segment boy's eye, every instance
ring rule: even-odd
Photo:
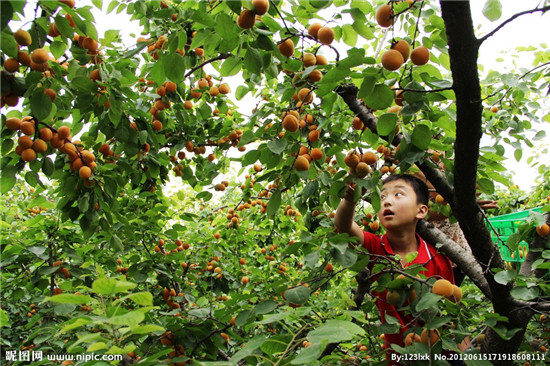
[[[381,195],[380,197],[381,199],[385,199],[386,197],[386,195]]]
[[[397,196],[403,196],[403,193],[399,192],[398,192],[394,195]]]

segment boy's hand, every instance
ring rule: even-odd
[[[498,208],[498,202],[493,200],[478,200],[477,202],[480,208],[484,210]]]
[[[347,188],[343,197],[346,200],[350,202],[354,202],[354,197],[356,184],[351,180],[348,182],[347,183]]]

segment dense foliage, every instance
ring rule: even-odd
[[[360,296],[368,255],[335,230],[332,216],[350,179],[365,190],[355,218],[369,232],[384,233],[377,221],[379,181],[389,174],[423,171],[441,194],[430,207],[463,224],[478,267],[462,268],[473,278],[464,282],[461,299],[431,292],[435,279],[422,278],[417,267],[402,268],[391,259],[381,260],[374,270],[377,279],[372,289],[394,289],[397,304],[425,325],[410,330],[419,336],[428,329],[439,329],[440,342],[415,342],[398,352],[434,355],[452,349],[467,336],[474,340],[474,353],[499,352],[510,341],[510,354],[543,356],[549,343],[550,329],[543,325],[549,312],[548,239],[543,230],[549,207],[548,163],[532,157],[530,163],[539,166],[541,184],[529,193],[517,190],[503,164],[505,151],[513,149],[518,162],[525,148],[546,137],[544,126],[550,119],[544,99],[548,84],[550,52],[545,48],[523,50],[525,57],[533,57],[533,69],[504,73],[488,71],[478,83],[480,100],[466,100],[460,95],[469,75],[456,75],[451,30],[469,24],[461,3],[452,23],[434,1],[367,2],[363,1],[110,1],[92,0],[93,6],[108,12],[129,14],[144,30],[130,49],[122,47],[117,30],[98,34],[91,8],[73,0],[40,2],[2,1],[2,159],[1,201],[2,219],[2,359],[8,350],[33,350],[51,354],[125,354],[122,364],[215,364],[302,365],[382,362],[385,358],[380,335],[400,329],[392,319],[382,326],[371,296]],[[499,199],[500,213],[542,206],[525,221],[509,243],[512,250],[524,245],[529,265],[504,263],[486,229],[468,225],[477,195]],[[500,16],[498,0],[488,0],[483,14],[496,23]],[[520,307],[525,323],[509,321]],[[493,145],[479,148],[482,131]],[[478,119],[464,121],[464,109],[477,114]],[[461,153],[460,147],[468,143],[474,158]],[[30,22],[19,22],[25,11],[35,14]],[[495,262],[485,260],[489,248],[494,248]],[[531,13],[548,11],[542,6]]]

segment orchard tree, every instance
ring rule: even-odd
[[[532,214],[507,242],[511,251],[521,244],[525,262],[514,267],[504,260],[476,198],[496,194],[498,186],[513,186],[503,164],[505,151],[513,149],[519,162],[524,148],[545,137],[543,124],[550,121],[543,99],[549,84],[549,57],[547,49],[522,49],[522,57],[533,57],[533,68],[511,72],[481,71],[477,56],[483,53],[485,41],[517,19],[547,12],[550,6],[542,5],[501,20],[499,0],[488,0],[482,12],[495,29],[483,35],[476,34],[468,1],[234,1],[91,1],[97,9],[129,15],[142,31],[131,48],[123,47],[118,30],[97,34],[92,8],[76,1],[2,1],[2,133],[2,349],[37,350],[50,354],[90,352],[124,356],[121,364],[338,364],[385,360],[382,334],[397,332],[401,326],[390,318],[382,325],[370,290],[388,290],[388,300],[418,320],[408,329],[404,347],[394,346],[397,352],[416,354],[450,352],[467,336],[487,363],[510,364],[526,358],[487,358],[490,354],[529,355],[541,363],[550,339],[550,329],[543,324],[550,313],[548,273],[548,183],[540,185],[531,196],[543,213]],[[393,258],[374,258],[334,229],[333,214],[348,184],[356,183],[357,219],[369,232],[384,233],[376,218],[381,181],[390,174],[423,173],[439,193],[430,208],[458,222],[471,248],[471,255],[427,222],[420,223],[418,232],[450,257],[469,278],[460,289],[420,275],[421,267],[401,268]],[[536,159],[543,183],[548,181],[548,164]],[[370,259],[377,261],[372,273],[365,268]],[[481,147],[484,134],[493,145]]]

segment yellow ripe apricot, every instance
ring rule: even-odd
[[[324,55],[316,55],[316,64],[319,65],[328,65],[328,61]]]
[[[429,329],[424,329],[421,334],[421,342],[425,344],[426,345],[432,346],[439,341],[439,333],[438,331],[434,329],[428,330]]]
[[[344,161],[346,166],[351,167],[349,168],[354,168],[358,165],[360,161],[360,157],[354,152],[349,152]]]
[[[299,126],[298,123],[298,119],[293,115],[289,114],[288,113],[283,120],[283,128],[288,131],[291,132],[295,132],[297,131]]]
[[[12,74],[18,71],[20,66],[19,62],[15,59],[14,58],[10,58],[5,61],[3,66],[5,71],[11,74]]]
[[[37,156],[36,151],[31,148],[26,148],[28,149],[24,149],[21,153],[21,159],[27,162],[33,161],[35,160]]]
[[[386,28],[392,25],[393,23],[393,10],[391,6],[386,4],[384,5],[383,5],[377,9],[375,17],[377,22],[381,27]]]
[[[322,149],[318,148],[313,148],[310,153],[311,158],[314,160],[320,160],[322,159],[324,154],[323,153]]]
[[[301,89],[300,89],[297,95],[298,95],[299,100],[306,104],[308,104],[312,102],[313,100],[313,92],[308,88],[303,88]]]
[[[539,225],[536,228],[536,230],[538,235],[542,237],[546,237],[550,232],[550,228],[548,224],[544,223],[545,224]]]
[[[269,9],[269,1],[267,0],[252,0],[252,4],[254,8],[254,13],[258,15],[263,15],[267,13]]]
[[[21,123],[20,128],[21,132],[22,132],[26,135],[30,136],[34,135],[35,131],[35,127],[34,123],[27,121],[25,121]]]
[[[375,153],[371,151],[368,151],[364,153],[361,158],[361,161],[369,165],[375,164],[378,161],[378,157]]]
[[[323,27],[318,30],[317,37],[321,43],[326,44],[324,45],[329,45],[334,41],[335,35],[334,30],[333,32],[332,28],[328,27],[324,26],[326,27]]]
[[[319,23],[312,23],[308,28],[308,34],[312,37],[317,39],[319,29],[323,28],[321,27],[323,26]]]
[[[18,54],[17,59],[19,63],[23,65],[28,67],[31,66],[31,57],[27,52],[23,51],[18,51]]]
[[[398,51],[402,54],[404,61],[407,61],[409,57],[410,53],[410,46],[408,42],[404,40],[401,40],[394,44],[393,44],[391,48]]]
[[[323,76],[322,72],[319,70],[312,70],[309,74],[308,76],[308,80],[312,82],[317,82],[321,80]]]
[[[277,47],[280,53],[283,55],[287,57],[291,57],[294,53],[294,45],[293,40],[289,38],[284,41],[278,44]]]
[[[390,49],[383,53],[381,59],[382,66],[386,69],[390,71],[393,71],[399,69],[404,62],[404,59],[400,51],[394,49]]]
[[[303,65],[306,67],[314,66],[316,63],[316,58],[314,54],[305,52],[302,58]]]
[[[410,333],[406,335],[404,342],[405,346],[409,346],[413,343],[417,343],[421,342],[421,338],[420,335],[414,333]]]
[[[445,279],[439,279],[433,284],[432,291],[435,295],[436,294],[440,295],[444,297],[449,297],[452,295],[453,291],[453,284],[449,281]]]
[[[430,55],[429,51],[426,47],[422,46],[419,46],[412,50],[411,55],[410,53],[411,62],[415,65],[420,66],[426,64],[429,60]]]
[[[8,118],[5,123],[5,126],[9,129],[13,131],[17,131],[20,129],[22,122],[19,118],[13,117],[12,118]]]
[[[90,178],[92,173],[91,168],[87,166],[81,166],[79,170],[79,176],[84,180],[86,180]]]
[[[230,92],[230,88],[229,88],[228,84],[222,83],[224,84],[220,84],[220,86],[218,88],[220,93],[223,94],[228,94]]]
[[[328,262],[324,268],[325,271],[330,273],[333,272],[334,268],[332,264],[332,263]]]
[[[306,158],[302,155],[301,155],[297,157],[295,162],[294,165],[295,169],[299,171],[304,171],[309,170],[309,166],[310,164],[307,158]]]
[[[452,292],[451,296],[447,297],[447,299],[453,302],[457,303],[461,301],[463,295],[462,290],[461,288],[453,284],[453,294]]]
[[[364,162],[359,162],[355,167],[355,174],[356,174],[358,178],[363,178],[367,176],[370,172],[370,167]]]
[[[38,48],[33,51],[31,55],[31,59],[34,63],[39,64],[43,64],[45,63],[49,60],[49,56],[48,51],[42,48]]]
[[[35,152],[40,153],[44,153],[47,149],[47,145],[45,141],[41,139],[36,139],[33,143],[32,148]]]
[[[27,31],[22,29],[18,29],[14,34],[14,38],[19,45],[23,46],[27,46],[31,44],[32,43],[32,39],[30,33]]]
[[[67,126],[60,126],[57,132],[58,137],[63,140],[69,138],[70,136],[70,128]]]

